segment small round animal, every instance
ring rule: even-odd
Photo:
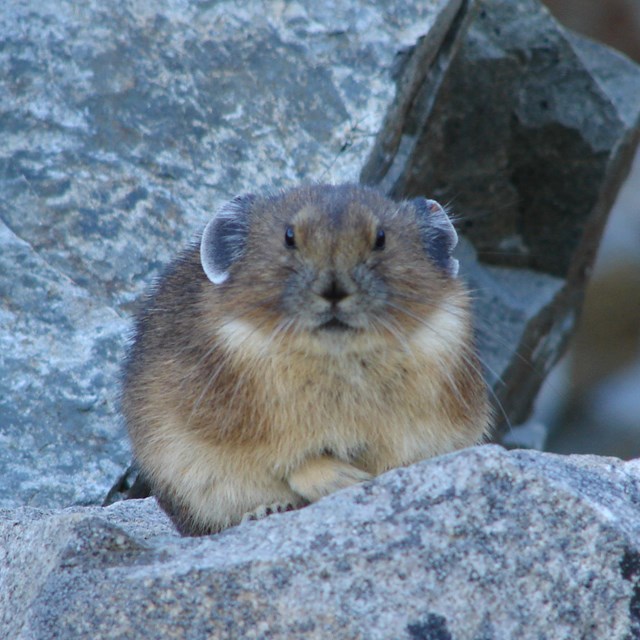
[[[216,532],[249,518],[296,508],[388,470],[480,442],[488,428],[490,413],[485,386],[474,347],[468,293],[457,275],[458,264],[451,254],[458,237],[442,206],[424,197],[396,203],[373,189],[354,185],[311,185],[263,196],[241,195],[221,208],[205,228],[199,246],[193,246],[176,259],[157,283],[139,317],[125,366],[122,405],[136,459],[158,500],[182,534],[199,535]]]

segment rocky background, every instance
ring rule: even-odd
[[[540,385],[563,353],[574,330],[603,227],[631,163],[640,125],[640,70],[626,57],[564,30],[535,0],[432,0],[418,3],[354,2],[183,2],[29,0],[0,8],[0,499],[0,638],[135,637],[143,631],[165,637],[286,637],[538,638],[544,622],[551,638],[636,638],[640,632],[640,473],[636,463],[479,448],[394,472],[297,513],[277,516],[203,540],[179,540],[151,499],[98,507],[125,489],[130,450],[117,413],[118,369],[138,299],[165,263],[200,230],[216,207],[237,193],[309,180],[363,181],[399,197],[425,194],[452,205],[460,221],[462,271],[475,291],[479,345],[500,418],[495,437],[513,446],[541,447],[548,434],[544,426],[527,421]]]
[[[569,353],[550,377],[538,402],[537,419],[547,424],[551,432],[545,449],[564,453],[593,453],[629,458],[640,457],[640,152],[637,152],[632,169],[618,196],[607,223],[589,284],[578,330],[571,342]],[[568,26],[620,50],[640,63],[640,4],[634,0],[613,0],[606,2],[595,0],[545,0],[554,14]]]

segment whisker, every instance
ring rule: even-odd
[[[447,344],[441,333],[434,328],[433,325],[423,318],[415,314],[403,307],[387,301],[389,306],[414,319],[427,329],[444,344]],[[508,426],[512,429],[511,422],[502,404],[492,386],[486,383],[487,389],[493,398]],[[462,351],[461,355],[466,365],[478,374],[485,378],[484,374],[466,353]],[[486,368],[494,377],[499,382],[506,387],[504,380],[485,362],[478,357],[482,366]]]
[[[193,418],[199,409],[202,402],[226,365],[226,360],[224,358],[213,372],[193,406],[186,423],[187,426],[191,424]]]
[[[410,356],[417,362],[417,358],[414,349],[412,349],[408,341],[407,337],[399,326],[391,319],[386,320],[379,317],[375,319],[376,323],[381,325],[389,331],[398,341],[402,346],[405,353]]]
[[[505,339],[491,328],[484,325],[483,320],[476,315],[474,318],[473,327],[475,331],[481,335],[489,337],[511,351],[518,360],[528,367],[532,372],[536,373],[536,368],[530,360],[520,353],[519,349],[514,347],[513,343]],[[412,296],[404,294],[394,294],[394,297],[428,306],[435,310],[441,307],[442,303],[438,306],[434,304],[430,304],[418,296]],[[463,320],[467,318],[466,312],[448,306],[447,311],[453,316]],[[525,342],[521,342],[520,346],[526,349],[532,349],[533,347]]]
[[[214,351],[218,348],[218,344],[213,341],[212,347],[200,358],[196,364],[195,369],[199,369],[201,364],[212,355]],[[250,305],[249,309],[254,310],[263,307],[269,306],[274,301],[271,299],[262,299],[259,304],[254,305]],[[236,320],[246,314],[246,309],[242,309],[232,316],[228,317],[225,324]],[[182,352],[192,347],[187,346],[179,352]]]

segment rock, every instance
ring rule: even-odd
[[[128,459],[121,432],[116,426],[113,387],[126,324],[116,311],[97,300],[63,274],[53,268],[26,242],[18,237],[0,220],[0,449],[0,508],[24,504],[39,506],[92,503],[100,503],[104,497],[105,483],[119,474],[121,461]]]
[[[152,6],[120,0],[109,3],[29,0],[1,13],[0,172],[0,286],[2,293],[0,412],[0,499],[3,506],[99,503],[129,463],[130,451],[117,414],[118,365],[123,353],[127,323],[140,295],[168,260],[203,227],[212,210],[238,192],[314,180],[374,182],[397,196],[420,192],[446,200],[455,195],[455,209],[471,240],[461,246],[462,270],[476,289],[480,347],[494,391],[511,423],[524,421],[541,380],[561,353],[572,330],[588,268],[608,206],[623,175],[638,124],[640,72],[621,57],[565,33],[532,0],[471,2],[443,0],[415,3],[358,2],[188,3],[166,0]],[[498,265],[482,265],[496,247],[513,255]]]
[[[637,141],[640,118],[640,74],[636,65],[617,53],[570,33],[557,24],[536,0],[480,0],[477,14],[455,56],[442,72],[431,72],[416,94],[404,120],[402,132],[391,140],[383,131],[361,175],[363,182],[379,185],[392,194],[413,195],[426,192],[442,202],[452,202],[462,228],[484,262],[517,268],[522,282],[528,282],[533,271],[557,277],[556,288],[551,284],[528,322],[513,321],[509,306],[494,308],[495,286],[478,293],[478,315],[480,326],[490,337],[506,337],[511,349],[483,343],[485,360],[505,362],[493,366],[504,382],[495,384],[496,394],[513,424],[526,421],[541,383],[562,352],[576,322],[604,223],[619,187],[628,170]],[[503,420],[500,431],[506,430],[508,420]]]
[[[0,193],[0,285],[3,321],[0,325],[0,506],[58,506],[100,502],[130,461],[130,449],[117,414],[118,370],[129,325],[125,323],[138,298],[162,268],[203,226],[214,209],[240,191],[295,184],[303,179],[355,180],[395,91],[391,72],[397,50],[421,40],[423,62],[428,65],[445,37],[460,39],[450,28],[462,0],[437,0],[388,10],[384,1],[337,6],[311,2],[288,4],[263,2],[192,4],[169,0],[149,6],[121,0],[105,3],[32,0],[0,13],[0,66],[3,90],[0,94]]]
[[[502,442],[505,447],[512,449],[520,449],[518,448],[541,450],[545,449],[546,439],[548,435],[547,426],[533,419],[523,424],[511,428],[502,438]]]
[[[346,637],[469,640],[481,638],[572,638],[626,640],[640,635],[640,464],[587,456],[562,456],[485,446],[460,452],[388,473],[372,482],[339,492],[303,510],[248,523],[208,538],[178,538],[152,500],[122,502],[108,508],[69,509],[55,512],[24,508],[1,514],[0,616],[7,638],[241,637],[304,638]]]
[[[571,342],[571,351],[563,360],[563,365],[554,369],[553,380],[545,382],[541,395],[536,402],[536,412],[540,406],[548,415],[543,419],[552,431],[547,449],[560,453],[594,453],[628,459],[640,457],[640,307],[640,216],[637,211],[640,200],[640,147],[631,171],[618,196],[607,223],[586,295],[579,327]]]

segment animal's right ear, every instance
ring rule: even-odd
[[[217,285],[223,283],[228,277],[228,273],[232,264],[241,257],[245,250],[249,226],[249,215],[256,196],[250,195],[242,195],[235,198],[220,208],[206,226],[201,239],[200,252],[201,263],[204,271],[211,282]]]

